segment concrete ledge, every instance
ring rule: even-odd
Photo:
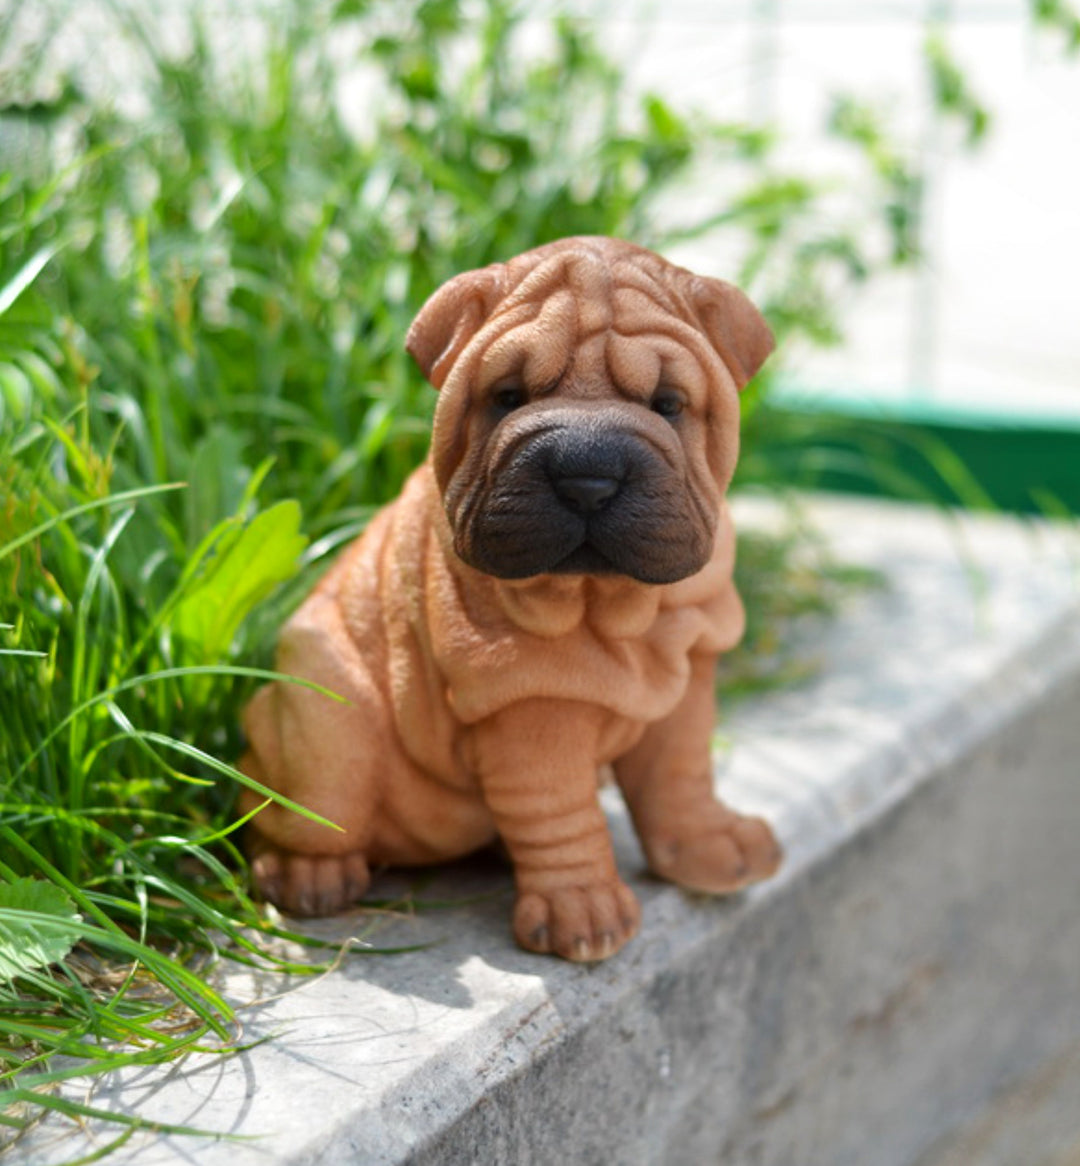
[[[257,1138],[239,1143],[132,1138],[116,1162],[283,1163],[705,1163],[790,1166],[997,1164],[982,1135],[994,1100],[1046,1075],[1067,1091],[1048,1066],[1073,1063],[1080,1040],[1080,611],[1076,572],[1078,534],[1003,520],[946,519],[930,512],[855,501],[819,500],[810,509],[842,558],[882,569],[888,585],[858,597],[838,621],[799,633],[823,667],[815,681],[738,707],[723,728],[735,745],[718,762],[718,779],[733,802],[771,815],[788,849],[780,877],[732,901],[709,901],[649,879],[618,798],[608,801],[621,864],[643,900],[643,935],[609,963],[585,969],[518,952],[508,934],[509,875],[478,861],[440,874],[423,893],[441,900],[497,888],[495,897],[391,924],[375,942],[442,941],[423,953],[349,960],[334,974],[246,1011],[247,1035],[276,1038],[238,1058],[128,1075],[96,1095],[95,1103]],[[1045,1103],[1024,1137],[1024,1166],[1035,1166],[1080,1141],[1078,1108]],[[45,1129],[23,1153],[24,1161],[58,1161],[95,1147]],[[234,973],[227,986],[236,999],[253,999],[268,989]],[[323,932],[347,937],[357,917]],[[974,1137],[977,1152],[949,1159]]]

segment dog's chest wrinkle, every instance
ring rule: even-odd
[[[510,616],[522,613],[521,605],[511,611],[494,600],[481,617],[472,606],[468,635],[461,635],[459,621],[451,621],[458,634],[442,636],[437,625],[432,627],[432,647],[446,682],[446,698],[453,715],[464,723],[474,723],[519,700],[538,698],[569,700],[602,705],[614,713],[637,721],[652,721],[667,715],[681,699],[689,678],[689,653],[708,633],[709,614],[703,606],[665,610],[660,607],[658,589],[641,589],[649,598],[635,608],[588,601],[588,581],[578,580],[579,601],[551,602],[546,629],[562,625],[557,635],[525,630]],[[539,627],[538,602],[528,614],[535,627]]]

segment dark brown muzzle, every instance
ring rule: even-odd
[[[695,504],[674,449],[632,421],[633,408],[595,411],[570,408],[534,420],[505,444],[498,442],[482,488],[470,497],[455,521],[455,549],[470,565],[500,578],[517,579],[546,573],[621,574],[648,583],[670,583],[694,573],[703,567],[711,551],[715,520]]]

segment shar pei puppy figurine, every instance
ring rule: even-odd
[[[502,839],[516,875],[513,933],[523,948],[587,962],[616,953],[639,928],[639,904],[619,876],[598,794],[599,772],[613,769],[652,872],[690,889],[727,893],[775,872],[780,850],[766,822],[737,813],[715,798],[710,754],[716,658],[740,639],[745,616],[732,579],[735,539],[724,495],[737,461],[740,390],[772,351],[772,335],[758,311],[735,286],[688,272],[639,247],[604,237],[567,238],[451,280],[431,295],[409,330],[406,346],[439,394],[429,456],[394,501],[343,554],[282,631],[277,668],[342,695],[338,702],[307,686],[278,681],[259,690],[246,710],[244,772],[341,826],[336,832],[274,804],[257,813],[248,832],[254,876],[262,895],[295,915],[330,915],[363,896],[372,867],[437,863]],[[245,791],[245,811],[260,800]]]

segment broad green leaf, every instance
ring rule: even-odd
[[[299,532],[301,514],[299,504],[293,500],[286,500],[257,515],[214,559],[207,574],[178,606],[173,621],[173,630],[201,660],[219,659],[231,643],[245,617],[280,584],[292,577],[298,568],[300,556],[307,545],[307,538]]]
[[[0,982],[7,981],[24,972],[44,967],[63,959],[71,949],[77,936],[81,918],[67,894],[53,883],[33,878],[19,878],[9,883],[0,883]]]

